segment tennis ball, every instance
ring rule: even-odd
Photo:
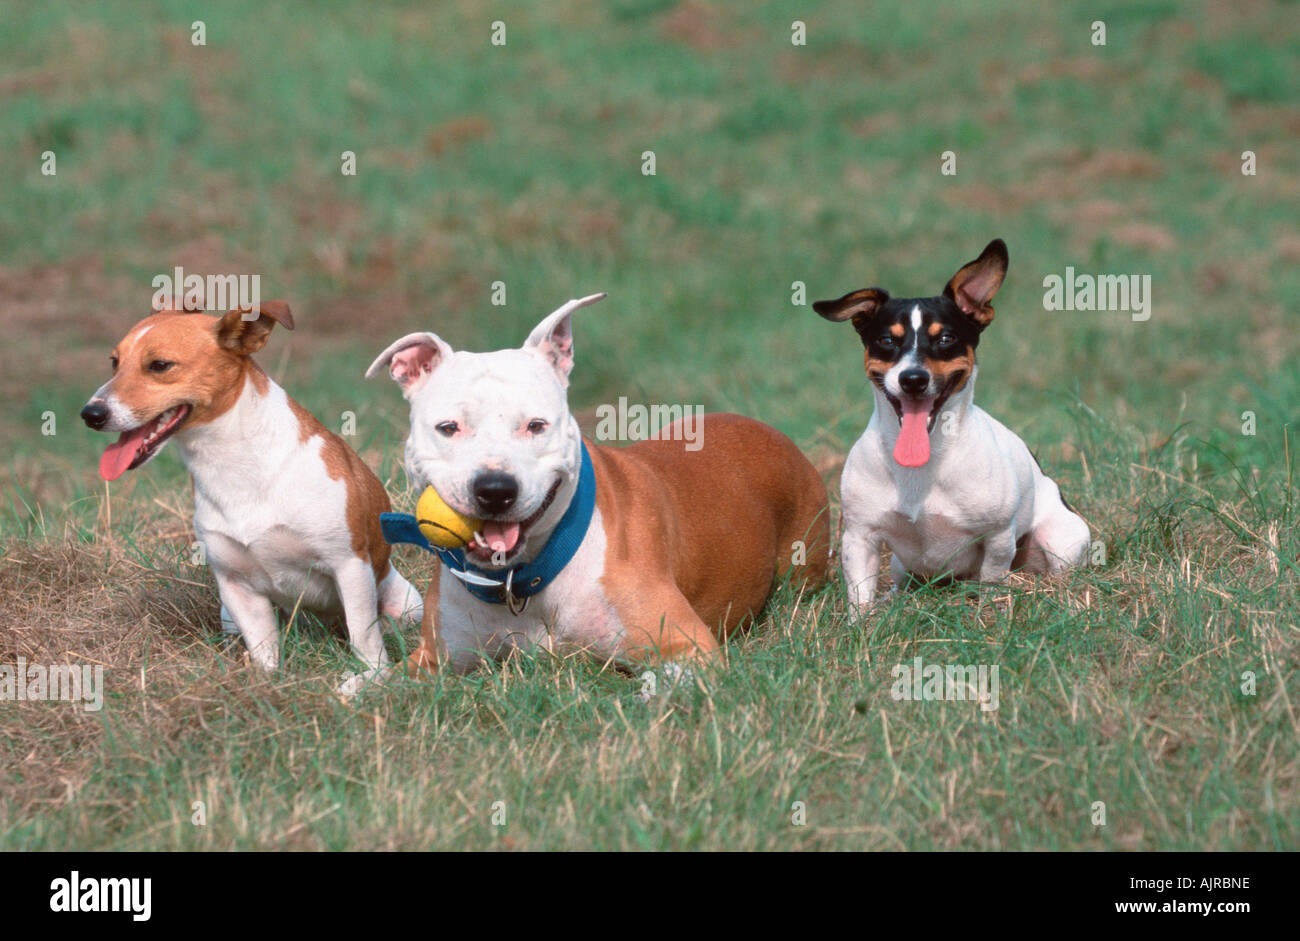
[[[430,486],[425,489],[418,501],[416,509],[417,525],[423,535],[434,545],[451,549],[460,548],[472,542],[474,534],[481,526],[481,521],[464,516],[446,504],[434,488]]]

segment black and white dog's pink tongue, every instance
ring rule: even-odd
[[[493,552],[508,552],[514,549],[519,540],[520,530],[520,522],[508,522],[485,520],[482,525],[481,534],[484,540]]]
[[[101,456],[99,467],[100,476],[107,481],[113,481],[119,478],[129,467],[137,455],[151,425],[147,424],[138,428],[122,433],[117,441],[107,447]]]
[[[906,467],[920,467],[928,462],[931,452],[928,427],[929,416],[934,399],[915,400],[901,399],[902,416],[900,432],[892,454],[899,465]]]

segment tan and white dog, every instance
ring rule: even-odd
[[[539,648],[562,654],[581,651],[624,667],[711,657],[725,638],[761,610],[779,577],[795,567],[795,582],[814,590],[826,582],[829,552],[828,497],[819,474],[791,440],[767,425],[736,415],[715,414],[704,417],[702,447],[687,450],[673,425],[654,438],[620,448],[585,443],[567,403],[568,378],[574,362],[571,314],[604,294],[571,301],[539,323],[522,348],[483,353],[455,351],[433,332],[412,333],[391,344],[370,366],[367,378],[387,369],[411,405],[411,426],[405,454],[406,471],[417,488],[431,486],[458,512],[482,521],[480,534],[461,557],[477,583],[443,562],[426,592],[421,644],[410,660],[411,673],[448,667],[461,673],[518,648]],[[557,540],[570,544],[559,560],[534,579],[540,559],[552,554]],[[586,515],[573,525],[575,507],[583,500]],[[485,600],[483,582],[501,587]]]
[[[159,310],[134,326],[111,352],[113,377],[96,391],[80,414],[93,430],[121,433],[102,455],[98,470],[109,481],[151,460],[173,437],[193,481],[195,531],[218,583],[223,630],[240,633],[255,664],[270,671],[280,664],[279,630],[275,606],[344,614],[352,649],[367,669],[346,679],[339,692],[352,695],[388,664],[379,615],[417,621],[423,612],[419,595],[389,562],[390,549],[379,530],[378,516],[390,507],[384,486],[352,449],[289,396],[250,357],[264,346],[276,322],[292,330],[293,319],[284,301],[269,301],[218,317],[174,309]]]

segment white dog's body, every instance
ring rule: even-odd
[[[841,478],[843,521],[842,562],[851,604],[860,610],[875,598],[882,544],[887,542],[894,556],[890,571],[897,586],[910,574],[924,579],[949,573],[958,578],[990,582],[1001,581],[1020,555],[1027,570],[1055,572],[1081,561],[1090,538],[1086,523],[1063,503],[1058,485],[1044,474],[1022,439],[973,403],[974,375],[964,388],[947,401],[938,416],[930,460],[922,467],[902,467],[891,458],[899,430],[891,408],[877,389],[876,407],[868,427],[850,451]],[[1042,550],[1041,559],[1032,555],[1034,549]]]

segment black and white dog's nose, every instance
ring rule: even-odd
[[[518,481],[511,475],[500,472],[485,472],[477,475],[472,483],[473,496],[480,510],[486,515],[495,516],[503,513],[513,505],[518,497],[519,487]]]
[[[81,410],[80,416],[87,426],[94,430],[100,430],[106,425],[109,419],[109,410],[105,404],[91,401]]]
[[[910,395],[920,395],[927,389],[929,382],[929,376],[927,372],[921,369],[907,369],[900,374],[898,379],[900,387],[904,392]]]

